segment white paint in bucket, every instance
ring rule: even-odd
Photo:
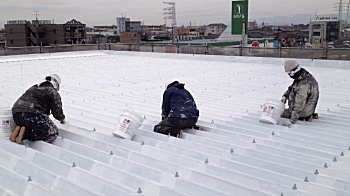
[[[144,119],[142,116],[135,112],[131,110],[124,110],[123,114],[119,116],[118,117],[119,126],[118,126],[112,134],[115,136],[130,140],[133,136],[137,129],[141,126]]]
[[[0,121],[1,125],[0,129],[0,137],[9,137],[12,133],[14,130],[16,126],[13,119],[12,112],[12,107],[8,106],[4,106],[6,107],[0,107]]]
[[[276,125],[277,124],[280,117],[284,110],[284,103],[277,99],[267,99],[264,105],[261,117],[260,116],[259,122],[269,123],[272,124]]]

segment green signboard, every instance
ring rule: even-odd
[[[242,35],[242,31],[243,29],[243,33],[246,34],[248,29],[248,0],[244,0],[240,1],[232,1],[232,7],[231,26],[232,26],[231,33],[233,35],[238,35],[238,34]]]

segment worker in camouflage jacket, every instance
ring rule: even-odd
[[[292,84],[283,95],[281,100],[284,104],[288,99],[288,104],[289,108],[284,110],[281,117],[286,118],[290,119],[286,121],[281,125],[288,126],[297,122],[297,120],[305,120],[310,122],[314,119],[318,119],[318,115],[315,111],[319,97],[319,89],[318,84],[315,78],[306,70],[299,65],[296,61],[292,60],[285,61],[285,70],[288,74],[294,80]]]
[[[17,126],[14,131],[10,136],[11,141],[21,144],[24,139],[27,139],[31,141],[41,140],[47,142],[53,141],[58,135],[58,128],[48,116],[52,113],[54,118],[58,120],[62,124],[66,124],[65,116],[62,109],[61,95],[58,92],[60,87],[61,81],[60,77],[56,74],[51,74],[39,83],[29,88],[14,104],[12,108],[12,112],[14,121]]]
[[[182,133],[184,128],[193,128],[198,129],[203,131],[203,129],[195,125],[199,116],[199,111],[196,106],[196,104],[191,94],[184,87],[185,84],[182,84],[177,81],[175,81],[169,84],[166,84],[166,89],[163,94],[162,112],[161,117],[162,115],[162,120],[159,124],[154,127],[154,132],[160,133],[177,137],[182,138]]]

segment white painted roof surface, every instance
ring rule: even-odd
[[[0,107],[11,106],[24,91],[51,73],[56,73],[61,77],[62,83],[60,93],[69,126],[63,126],[55,121],[60,128],[60,136],[50,144],[40,141],[30,142],[20,145],[9,141],[7,137],[0,137],[0,195],[148,195],[152,196],[185,195],[250,195],[311,195],[320,196],[350,195],[350,105],[349,101],[350,91],[350,62],[346,61],[314,60],[296,59],[302,66],[313,74],[320,84],[320,98],[316,111],[319,115],[319,119],[308,122],[299,121],[289,128],[281,126],[282,118],[277,126],[259,122],[265,100],[270,98],[279,99],[292,81],[284,72],[283,64],[286,59],[249,57],[206,56],[198,55],[104,51],[81,52],[12,56],[0,57]],[[197,124],[207,131],[186,129],[182,139],[154,133],[153,128],[160,120],[162,96],[165,84],[175,79],[186,84],[185,88],[191,92],[200,111],[200,117]],[[130,141],[112,136],[112,132],[119,126],[117,118],[125,109],[130,109],[145,117],[142,125]]]

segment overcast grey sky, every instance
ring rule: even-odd
[[[163,11],[169,5],[163,4],[164,0],[69,0],[0,0],[0,28],[4,28],[4,24],[9,20],[31,20],[35,19],[35,11],[39,11],[38,16],[39,20],[54,20],[56,24],[64,23],[72,19],[75,19],[84,23],[91,27],[95,25],[109,25],[116,24],[116,17],[123,15],[132,19],[142,21],[146,24],[164,24]],[[317,11],[318,14],[337,14],[334,8],[340,0],[249,0],[249,20],[252,21],[263,17],[284,16],[293,16],[297,14],[313,14]],[[202,25],[212,23],[226,23],[230,21],[231,5],[232,0],[173,0],[176,4],[176,10],[177,24],[188,26],[192,21],[192,25]],[[343,0],[345,9],[347,1]],[[171,25],[170,20],[166,24]]]

